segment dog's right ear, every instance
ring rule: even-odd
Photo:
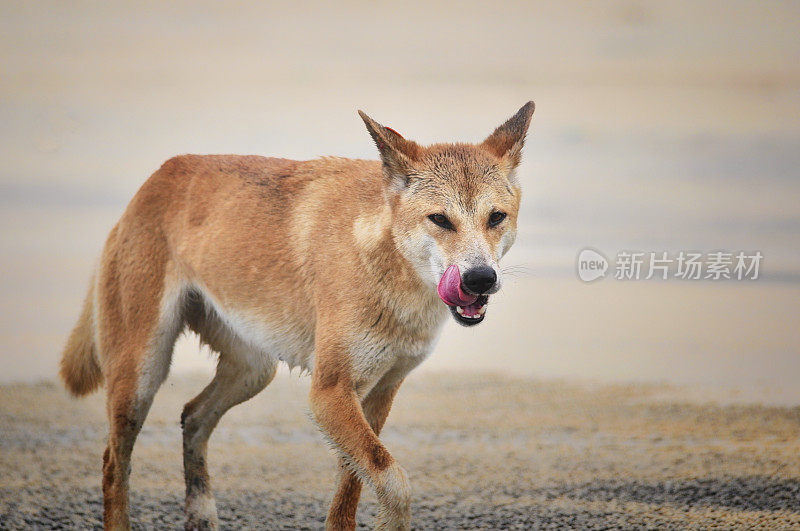
[[[409,176],[413,171],[414,163],[421,157],[422,147],[415,142],[407,140],[394,130],[384,126],[373,120],[360,109],[358,112],[365,124],[379,151],[387,177],[400,189],[404,188],[408,183]]]

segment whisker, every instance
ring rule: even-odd
[[[524,277],[531,276],[535,275],[536,271],[534,267],[523,265],[515,265],[501,268],[501,272],[505,275],[512,277]]]

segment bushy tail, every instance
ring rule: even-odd
[[[102,384],[103,376],[97,358],[96,346],[94,339],[93,307],[94,303],[94,281],[92,281],[90,289],[83,306],[82,313],[65,346],[61,360],[59,373],[67,388],[73,395],[80,396],[90,393]]]

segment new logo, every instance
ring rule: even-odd
[[[578,253],[577,264],[577,270],[579,278],[585,282],[590,282],[604,277],[609,265],[608,261],[601,253],[589,248],[585,248]]]

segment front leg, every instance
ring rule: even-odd
[[[338,530],[354,530],[356,526],[356,513],[362,486],[362,482],[340,456],[339,460],[340,472],[340,480],[338,488],[331,505],[326,522],[326,527],[329,531]],[[393,400],[402,381],[402,380],[390,383],[379,383],[361,402],[364,415],[375,434],[379,435],[388,415]]]
[[[367,482],[374,488],[380,506],[379,529],[410,530],[410,488],[406,474],[384,446],[367,420],[355,390],[346,349],[336,343],[318,344],[310,396],[311,410],[320,427],[329,438],[350,470],[360,479]],[[347,484],[350,491],[343,494],[352,498],[354,485]]]

